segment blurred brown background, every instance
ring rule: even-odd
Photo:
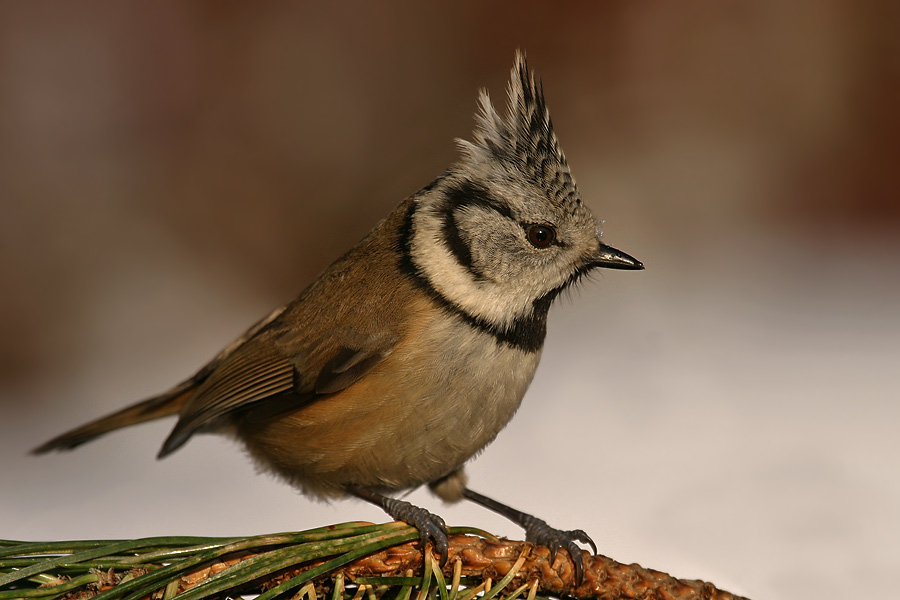
[[[586,202],[603,219],[608,241],[646,262],[649,270],[636,276],[605,275],[556,316],[558,354],[593,339],[586,353],[610,344],[628,364],[646,369],[635,379],[618,381],[604,371],[595,411],[633,393],[638,419],[672,404],[659,426],[686,412],[679,394],[710,401],[689,409],[700,418],[741,390],[751,401],[733,400],[736,427],[760,411],[753,403],[766,398],[773,413],[796,417],[796,429],[784,434],[791,442],[822,415],[822,389],[835,392],[825,406],[867,406],[847,410],[871,418],[854,431],[861,439],[877,439],[877,429],[896,422],[896,360],[900,360],[900,8],[890,1],[802,0],[560,3],[7,2],[0,5],[0,407],[15,454],[79,421],[159,390],[187,375],[268,309],[291,298],[403,198],[436,177],[455,157],[454,137],[469,137],[477,88],[486,87],[500,104],[516,47],[541,75],[556,128]],[[898,467],[897,445],[869,449],[888,469]],[[6,472],[31,473],[39,459],[15,459]],[[777,574],[753,590],[791,590]],[[848,425],[841,407],[826,438]],[[708,369],[709,380],[693,377],[693,369]]]
[[[134,277],[165,248],[176,262],[184,254],[199,266],[279,301],[290,297],[399,201],[442,171],[456,155],[451,138],[470,135],[475,92],[484,85],[500,100],[514,48],[523,47],[544,79],[554,119],[586,199],[627,247],[694,250],[756,225],[795,244],[849,245],[855,236],[895,238],[900,228],[898,165],[900,158],[900,34],[895,3],[805,0],[797,2],[582,3],[559,8],[548,3],[414,3],[3,3],[0,19],[0,233],[4,294],[0,295],[0,373],[4,380],[29,380],[60,366],[84,344],[85,315],[109,278]]]

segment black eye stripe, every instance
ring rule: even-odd
[[[456,208],[451,205],[447,205],[444,209],[441,216],[441,227],[443,238],[447,247],[453,255],[458,263],[467,269],[473,276],[477,280],[484,280],[484,275],[474,264],[472,257],[470,245],[462,236],[454,213]]]
[[[475,279],[481,281],[487,278],[475,265],[472,258],[470,245],[463,237],[460,231],[455,214],[459,210],[471,206],[491,210],[509,219],[514,220],[512,213],[506,205],[502,204],[492,197],[487,189],[470,181],[465,181],[448,187],[445,193],[448,200],[441,209],[441,227],[444,240],[448,248],[459,264],[468,269]]]
[[[471,206],[484,208],[492,210],[509,219],[515,221],[513,214],[507,205],[500,202],[495,199],[486,188],[470,181],[466,181],[448,187],[446,194],[448,201],[448,210],[452,211],[455,208],[461,208],[467,206]]]
[[[527,241],[534,247],[542,250],[552,246],[563,247],[568,245],[559,239],[554,225],[546,223],[523,222],[516,219],[508,205],[495,199],[487,188],[471,181],[465,181],[448,185],[445,191],[447,200],[441,208],[441,229],[446,245],[458,263],[469,271],[477,281],[482,281],[488,278],[475,266],[472,256],[470,244],[463,236],[457,221],[457,212],[468,207],[476,207],[492,211],[518,224],[524,232]],[[549,234],[549,242],[544,243],[532,238],[531,230],[535,227],[543,227]]]

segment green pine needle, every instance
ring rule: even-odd
[[[302,532],[239,538],[159,537],[129,540],[103,540],[43,542],[0,541],[0,600],[36,599],[41,600],[67,600],[76,593],[88,591],[93,600],[205,600],[209,598],[237,598],[240,593],[259,594],[256,600],[320,600],[316,589],[330,588],[330,594],[321,600],[377,600],[381,598],[408,600],[416,593],[416,600],[463,600],[472,593],[461,594],[458,567],[449,587],[431,553],[426,553],[424,574],[399,577],[358,577],[349,586],[340,573],[333,580],[328,574],[354,561],[384,549],[418,539],[417,530],[402,523],[375,525],[363,523],[346,523]],[[238,555],[243,552],[253,552],[251,556],[233,564],[178,593],[183,577],[204,567]],[[254,589],[253,583],[274,576],[277,583],[268,589]],[[473,533],[491,538],[490,534],[471,528],[451,528],[450,534]],[[484,597],[494,598],[513,577],[508,575]],[[305,565],[312,565],[291,577],[278,579],[280,574]],[[479,581],[469,592],[485,591],[484,583]]]

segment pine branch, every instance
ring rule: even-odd
[[[199,600],[259,593],[258,600],[271,600],[275,598],[341,600],[409,600],[414,592],[417,599],[463,600],[501,598],[571,597],[582,599],[699,599],[736,600],[740,598],[702,581],[676,579],[667,574],[635,565],[623,565],[607,557],[584,554],[584,580],[575,587],[573,565],[564,549],[552,560],[547,548],[519,541],[500,540],[484,532],[469,528],[451,528],[450,554],[442,570],[430,552],[421,552],[416,530],[401,522],[382,525],[348,523],[309,531],[242,538],[201,538],[175,537],[109,541],[39,542],[0,541],[0,600],[36,599],[47,600]]]

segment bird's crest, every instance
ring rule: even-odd
[[[479,97],[479,110],[476,116],[477,125],[473,135],[475,141],[457,140],[465,157],[477,162],[484,160],[498,160],[511,170],[522,173],[529,181],[548,191],[550,198],[562,204],[577,205],[581,203],[580,196],[557,138],[546,106],[540,81],[528,67],[524,54],[518,50],[508,86],[508,106],[505,118],[500,116],[495,109],[486,90],[481,90]]]

